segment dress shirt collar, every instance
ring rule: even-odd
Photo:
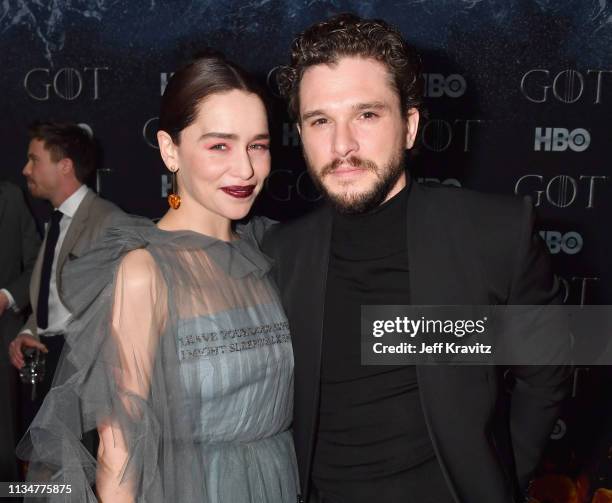
[[[86,185],[81,185],[78,189],[61,204],[57,209],[63,214],[71,218],[73,217],[81,203],[85,197],[89,189]]]

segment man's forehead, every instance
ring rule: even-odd
[[[305,71],[300,86],[300,106],[302,114],[307,109],[326,107],[349,107],[354,108],[362,103],[381,102],[386,102],[390,105],[394,104],[397,93],[392,84],[388,70],[384,64],[372,58],[345,57],[332,64],[323,64],[312,66]]]
[[[46,144],[43,139],[36,138],[32,138],[29,143],[28,148],[28,153],[34,153],[39,154],[50,153],[49,149],[48,149]]]
[[[306,79],[327,78],[338,79],[343,77],[348,78],[354,75],[360,75],[367,78],[385,78],[389,76],[388,69],[384,63],[373,58],[357,56],[342,56],[331,62],[312,65],[306,69],[302,77],[302,84]]]

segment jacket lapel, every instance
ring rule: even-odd
[[[484,274],[479,263],[480,258],[470,253],[470,244],[476,241],[469,224],[459,229],[453,223],[445,221],[445,215],[456,215],[465,211],[458,205],[454,207],[441,205],[452,205],[454,198],[436,198],[435,190],[415,184],[411,189],[407,215],[410,274],[410,296],[412,305],[475,305],[488,303]],[[473,483],[474,469],[484,464],[488,467],[481,474],[487,478],[486,486],[498,495],[508,495],[507,485],[496,468],[498,461],[495,457],[485,460],[472,459],[471,454],[477,451],[481,457],[489,451],[486,447],[473,449],[458,440],[460,432],[479,441],[488,428],[488,424],[475,424],[491,416],[489,408],[494,401],[493,397],[475,396],[466,409],[465,399],[473,393],[489,391],[489,369],[476,366],[421,365],[416,367],[422,406],[431,439],[450,491],[457,502],[465,501],[465,494],[460,494],[465,486]],[[453,220],[467,222],[467,214]],[[462,452],[458,456],[459,444]]]
[[[69,255],[73,250],[78,240],[86,226],[89,216],[89,212],[95,195],[92,191],[88,191],[73,217],[61,247],[56,268],[56,280],[59,292],[61,292],[61,272],[66,261]]]
[[[454,274],[446,274],[448,262],[447,236],[442,236],[439,227],[440,222],[435,217],[431,199],[427,198],[425,191],[419,184],[412,182],[407,207],[407,229],[410,276],[410,299],[412,305],[430,305],[443,304],[453,298],[451,292],[457,291],[457,280]],[[436,436],[436,429],[432,427],[432,412],[429,406],[429,397],[435,397],[440,387],[440,369],[432,366],[416,366],[421,400],[426,422],[435,451],[448,485],[455,500],[459,501],[439,448],[439,442]]]
[[[296,381],[300,383],[295,387],[294,418],[299,427],[295,429],[296,449],[298,453],[298,459],[304,460],[305,464],[300,463],[301,476],[306,490],[309,482],[308,476],[311,467],[317,423],[319,402],[321,354],[326,284],[329,260],[332,224],[331,209],[324,206],[311,220],[301,234],[304,238],[300,240],[297,252],[288,265],[292,271],[299,266],[300,274],[286,274],[288,279],[283,288],[285,297],[283,303],[287,309],[288,317],[291,321],[295,359],[295,371]],[[297,249],[292,245],[293,250]]]

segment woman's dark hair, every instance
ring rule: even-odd
[[[79,182],[86,183],[90,178],[96,169],[97,157],[97,151],[96,144],[88,132],[82,127],[75,123],[68,122],[38,121],[28,126],[28,134],[30,139],[41,140],[44,144],[45,149],[49,151],[52,162],[57,162],[65,157],[72,160],[75,176]]]
[[[255,94],[260,98],[267,110],[267,99],[262,87],[244,70],[237,65],[227,60],[221,53],[210,50],[206,50],[197,54],[190,63],[178,70],[169,80],[162,97],[159,121],[159,129],[168,133],[176,145],[180,144],[180,132],[193,123],[196,118],[199,106],[202,101],[213,94],[239,90]]]
[[[392,85],[399,96],[404,117],[410,108],[421,109],[423,96],[423,83],[420,58],[413,48],[407,44],[400,33],[384,21],[375,19],[365,19],[349,13],[337,15],[325,21],[312,25],[296,37],[292,44],[290,65],[283,68],[276,76],[280,92],[288,101],[289,112],[293,120],[299,121],[299,86],[305,70],[312,66],[322,64],[333,65],[343,57],[354,57],[371,58],[381,62],[387,67]]]

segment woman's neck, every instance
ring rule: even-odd
[[[228,241],[235,239],[235,234],[232,230],[231,220],[215,214],[205,214],[203,215],[201,211],[195,212],[181,206],[177,210],[169,209],[163,217],[159,221],[157,225],[161,230],[172,231],[187,230],[210,236],[219,240]]]

